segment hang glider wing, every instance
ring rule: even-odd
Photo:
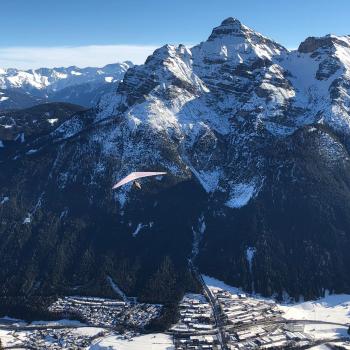
[[[113,189],[116,189],[132,181],[136,180],[140,178],[153,176],[164,175],[168,173],[164,172],[132,172],[127,176],[113,186]]]

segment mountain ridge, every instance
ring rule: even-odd
[[[82,105],[89,107],[97,103],[101,95],[106,91],[110,91],[116,88],[117,83],[122,79],[127,69],[134,65],[129,61],[125,62],[105,65],[104,67],[93,67],[79,68],[75,66],[52,68],[42,68],[26,70],[20,70],[11,68],[5,69],[0,69],[0,87],[4,96],[0,100],[0,109],[22,108],[33,106],[36,103],[31,103],[22,98],[10,98],[15,94],[25,94],[27,99],[31,98],[45,102],[69,102]]]
[[[250,291],[271,295],[312,298],[323,294],[325,290],[340,292],[349,291],[350,207],[349,107],[350,103],[350,49],[337,43],[330,50],[321,45],[311,52],[290,51],[232,19],[228,19],[214,29],[208,40],[193,47],[165,45],[147,58],[145,64],[129,68],[116,89],[103,95],[96,107],[76,113],[39,138],[25,142],[9,156],[3,155],[6,148],[0,148],[0,196],[8,198],[0,207],[3,223],[0,227],[0,255],[3,262],[14,260],[16,264],[1,271],[2,295],[68,293],[78,285],[76,293],[93,294],[109,293],[105,281],[108,275],[128,294],[153,302],[166,302],[177,299],[183,291],[196,288],[188,266],[188,258],[203,272]],[[161,179],[144,180],[142,192],[134,192],[130,185],[112,193],[111,186],[119,179],[136,170],[167,171],[168,175]]]

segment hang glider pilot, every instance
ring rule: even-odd
[[[139,182],[135,180],[133,182],[133,188],[139,190],[141,190],[142,187],[141,186],[140,182]]]

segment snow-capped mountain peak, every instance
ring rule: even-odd
[[[29,267],[28,274],[16,269],[3,271],[5,281],[20,280],[25,275],[25,290],[34,283],[32,265],[13,254],[38,257],[37,282],[57,282],[57,275],[73,286],[77,286],[76,276],[83,276],[82,285],[91,286],[92,277],[84,274],[88,265],[95,277],[110,271],[119,275],[115,278],[135,295],[146,296],[135,286],[162,285],[153,282],[160,270],[150,257],[172,256],[177,266],[186,266],[191,252],[191,241],[199,222],[204,227],[200,241],[193,242],[201,270],[246,287],[265,294],[316,295],[327,289],[350,288],[349,262],[350,192],[350,93],[348,37],[308,39],[299,51],[290,51],[230,17],[212,32],[208,40],[193,47],[166,45],[158,49],[141,65],[129,68],[114,90],[104,94],[96,107],[73,115],[42,114],[39,131],[34,123],[37,111],[29,111],[21,123],[14,123],[17,114],[9,113],[1,119],[2,135],[0,153],[0,196],[10,198],[1,207],[3,240],[1,262],[11,261],[5,254],[11,251],[11,259]],[[142,191],[136,192],[128,185],[113,193],[111,185],[133,171],[165,171],[169,174],[162,179],[145,180]],[[68,241],[58,249],[52,244],[52,276],[41,273],[40,266],[46,266],[48,253],[37,255],[48,236],[54,242]],[[56,72],[77,79],[87,73],[71,67]],[[18,291],[18,283],[6,282],[3,290]],[[56,261],[67,257],[66,269],[56,269]],[[255,247],[254,259],[249,263],[246,247]],[[148,277],[139,279],[139,268],[146,266]],[[23,232],[37,243],[25,244]],[[30,220],[24,230],[22,225],[30,213]],[[130,287],[129,272],[134,278],[134,287]],[[96,262],[100,262],[101,270],[96,272]],[[73,265],[78,267],[77,273],[70,270]],[[0,97],[9,97],[5,89]],[[33,132],[28,136],[28,124]],[[98,259],[105,253],[108,258]],[[141,232],[133,235],[142,226]]]
[[[330,52],[323,50],[321,56],[317,57],[306,50],[289,52],[284,47],[243,25],[237,20],[229,18],[213,31],[208,40],[190,49],[184,46],[165,45],[149,56],[144,65],[134,67],[128,70],[116,93],[106,95],[97,107],[97,120],[115,118],[124,132],[134,135],[145,132],[156,135],[160,139],[179,140],[182,152],[178,155],[178,169],[189,168],[208,192],[225,191],[235,197],[241,188],[250,188],[250,199],[256,195],[263,181],[263,175],[258,176],[261,160],[250,161],[244,167],[254,167],[253,176],[247,176],[245,171],[235,173],[234,178],[223,168],[218,169],[216,164],[206,162],[202,148],[198,155],[195,147],[204,142],[208,145],[217,144],[221,138],[231,137],[238,149],[254,142],[264,133],[279,138],[288,137],[304,126],[316,123],[323,123],[335,129],[350,134],[350,123],[348,115],[349,98],[346,80],[338,78],[346,76],[346,70],[341,69],[350,55],[347,51],[340,54],[341,50],[347,50],[347,37],[327,37],[325,41],[335,42],[335,49]],[[222,154],[219,146],[209,151],[211,159],[221,159]],[[157,151],[148,146],[151,159]],[[226,202],[233,203],[233,199],[229,197]],[[159,144],[155,142],[154,147],[158,148]]]
[[[246,26],[241,23],[238,19],[231,17],[230,17],[226,19],[220,24],[220,26],[214,28],[211,34],[208,39],[210,41],[227,36],[229,36],[240,37],[238,36],[246,37],[249,32],[251,32],[251,30]]]
[[[125,73],[133,64],[129,61],[120,63],[110,64],[103,67],[94,67],[80,68],[75,66],[54,68],[41,68],[34,70],[19,70],[10,68],[0,70],[0,89],[8,90],[12,98],[4,102],[0,103],[0,109],[9,109],[21,107],[26,107],[34,105],[27,100],[31,97],[34,103],[39,98],[42,102],[53,101],[62,101],[91,106],[97,102],[99,98],[105,91],[114,88],[114,83],[118,83],[123,77]],[[26,98],[19,98],[20,93],[28,94]]]
[[[104,80],[104,76],[112,75],[115,80],[120,80],[127,69],[133,66],[133,65],[130,61],[121,63],[107,65],[101,68],[95,67],[79,68],[75,66],[55,68],[41,68],[34,70],[28,70],[24,71],[11,68],[7,69],[2,69],[0,72],[0,89],[22,88],[24,90],[36,89],[41,90],[48,88],[52,90],[62,89],[69,86],[99,80]]]
[[[284,47],[265,37],[259,33],[240,23],[241,22],[233,18],[228,18],[222,22],[220,26],[214,28],[208,40],[195,47],[193,50],[202,52],[202,61],[210,63],[218,63],[228,61],[238,64],[248,60],[253,60],[258,58],[271,60],[275,55],[279,55],[287,51]]]

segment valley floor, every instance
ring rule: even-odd
[[[207,349],[220,350],[263,349],[295,349],[299,348],[319,350],[338,349],[350,349],[350,338],[347,333],[350,323],[350,295],[330,295],[316,301],[280,304],[273,300],[254,295],[248,295],[241,290],[227,285],[222,282],[207,276],[198,276],[203,284],[204,294],[186,294],[179,304],[179,321],[165,333],[142,334],[141,329],[160,313],[161,306],[126,301],[122,302],[108,299],[75,297],[60,298],[50,307],[52,311],[61,312],[74,311],[85,319],[87,323],[65,320],[50,322],[33,322],[29,324],[22,321],[8,318],[0,319],[0,338],[5,349],[30,349],[45,350],[72,349],[97,350],[202,350]]]

